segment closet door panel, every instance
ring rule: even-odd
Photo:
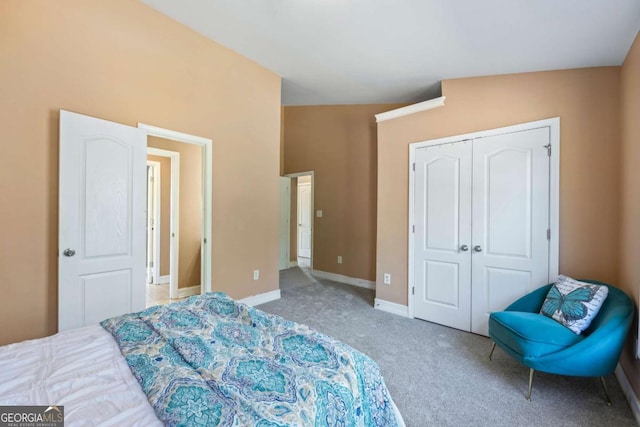
[[[420,148],[416,152],[416,167],[414,205],[415,234],[414,245],[414,284],[415,290],[414,313],[416,317],[464,330],[470,330],[471,278],[471,253],[469,249],[471,234],[471,141]]]
[[[549,159],[546,146],[549,142],[549,127],[476,139],[473,144],[472,259],[472,331],[484,335],[488,333],[488,316],[491,311],[502,310],[514,300],[549,281],[549,242],[546,237],[549,224]]]

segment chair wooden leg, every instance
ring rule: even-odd
[[[532,387],[535,370],[531,368],[530,369],[529,380],[528,391],[527,400],[531,401]]]
[[[496,346],[496,344],[497,343],[493,342],[489,356],[489,361],[493,360],[492,359],[492,356]]]
[[[605,399],[608,406],[611,406],[612,402],[611,403],[610,397],[608,392],[608,388],[604,376],[601,376],[600,378],[603,388],[605,396]]]

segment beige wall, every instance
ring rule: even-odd
[[[198,145],[183,143],[149,136],[147,146],[180,153],[179,178],[179,234],[178,287],[183,288],[193,286],[199,286],[201,281],[201,244],[202,180],[202,148]],[[170,215],[162,215],[161,219],[169,220]],[[161,247],[161,254],[169,250],[168,246],[164,252]]]
[[[212,275],[213,287],[238,298],[278,289],[279,232],[278,227],[279,196],[280,78],[272,72],[200,35],[139,2],[131,0],[90,1],[80,0],[3,1],[0,15],[0,124],[4,149],[0,161],[0,223],[4,224],[0,257],[0,344],[48,335],[57,332],[58,140],[59,109],[65,109],[133,126],[142,122],[213,139],[213,210]],[[258,281],[252,281],[252,271],[259,268],[261,273]]]
[[[301,107],[284,107],[284,174],[314,170],[314,209],[323,211],[323,218],[314,218],[313,269],[374,281],[375,277],[376,229],[376,130],[374,114],[396,108],[398,104],[386,105],[303,106]],[[343,256],[343,264],[337,264],[337,256]]]
[[[376,297],[400,304],[407,304],[408,218],[408,143],[478,131],[559,116],[561,137],[560,194],[560,273],[617,284],[619,179],[619,67],[596,68],[448,80],[442,81],[443,93],[447,98],[444,107],[380,123],[378,127],[378,200]],[[384,273],[392,274],[392,285],[384,285],[382,279]]]
[[[634,300],[638,304],[640,280],[640,191],[638,167],[640,163],[640,35],[635,41],[622,67],[621,74],[621,151],[620,155],[621,173],[620,247],[619,251],[620,285]],[[640,362],[634,358],[633,337],[637,336],[637,320],[633,325],[627,347],[622,355],[621,362],[627,377],[630,381],[637,396],[640,396]]]
[[[169,275],[170,271],[170,218],[171,196],[171,160],[167,157],[148,155],[147,159],[161,163],[160,164],[160,222],[155,225],[160,227],[160,238],[159,275],[164,276]]]

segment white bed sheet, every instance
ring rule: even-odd
[[[117,344],[108,332],[97,324],[88,327],[62,332],[50,337],[0,347],[0,405],[64,405],[66,426],[163,426],[162,422],[158,419],[121,353]]]

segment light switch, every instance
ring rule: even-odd
[[[319,218],[321,218],[323,215],[323,211],[321,210],[317,210],[316,212],[316,216]]]

